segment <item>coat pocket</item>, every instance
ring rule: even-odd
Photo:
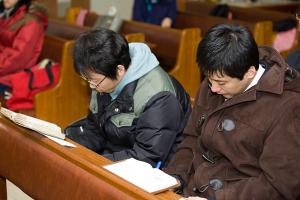
[[[115,126],[119,128],[122,127],[131,126],[133,122],[133,121],[136,117],[137,116],[133,113],[121,113],[116,115],[115,115],[110,118],[111,121]]]

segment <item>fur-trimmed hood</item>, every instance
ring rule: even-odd
[[[12,24],[10,27],[11,30],[15,30],[28,23],[32,20],[36,20],[42,24],[44,28],[45,29],[46,29],[48,22],[48,13],[46,8],[42,3],[34,1],[35,2],[32,2],[28,9],[27,13],[26,11],[26,7],[25,5],[19,8],[20,11],[18,12],[25,12],[24,17],[19,20],[15,22],[17,23]]]

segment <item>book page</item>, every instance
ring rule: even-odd
[[[65,139],[65,135],[61,133],[61,128],[56,125],[52,123],[48,122],[32,117],[19,113],[14,112],[8,109],[1,107],[0,112],[5,116],[11,120],[15,123],[26,128],[28,128],[38,132],[42,134],[52,136],[61,139]]]
[[[175,187],[179,185],[175,178],[165,173],[159,169],[154,168],[149,164],[145,162],[137,160],[133,158],[131,158],[124,161],[121,161],[110,165],[104,166],[104,168],[117,175],[137,186],[145,190],[150,193],[156,193]]]

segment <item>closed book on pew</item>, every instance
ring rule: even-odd
[[[32,117],[19,113],[14,112],[8,109],[1,107],[0,109],[0,113],[12,121],[16,124],[35,131],[44,135],[50,136],[61,139],[65,139],[65,135],[61,133],[61,128],[59,127],[55,124],[42,120]]]
[[[104,168],[122,178],[144,190],[150,193],[155,194],[169,189],[178,187],[179,185],[178,181],[173,177],[169,175],[157,168],[154,168],[149,164],[145,162],[137,160],[132,158],[121,161],[116,163],[104,166]]]

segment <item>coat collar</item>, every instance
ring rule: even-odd
[[[208,86],[206,80],[203,86],[208,90],[207,92],[209,100],[208,103],[208,110],[214,110],[213,112],[226,108],[239,103],[253,101],[257,100],[257,95],[261,92],[265,92],[279,95],[283,93],[283,90],[289,88],[295,91],[300,92],[300,87],[299,83],[300,79],[297,73],[296,79],[299,81],[292,81],[288,84],[284,84],[285,82],[286,70],[292,70],[285,62],[278,52],[271,47],[263,46],[264,47],[259,47],[260,61],[264,66],[266,68],[265,72],[257,84],[242,94],[238,95],[233,98],[226,101],[223,96],[212,93]],[[217,108],[215,110],[212,108]]]
[[[258,91],[267,92],[275,94],[282,94],[284,86],[285,74],[286,71],[288,67],[284,60],[278,52],[272,48],[270,47],[264,46],[259,48],[260,61],[265,66],[266,70],[265,74],[263,75],[258,83],[255,88]]]

